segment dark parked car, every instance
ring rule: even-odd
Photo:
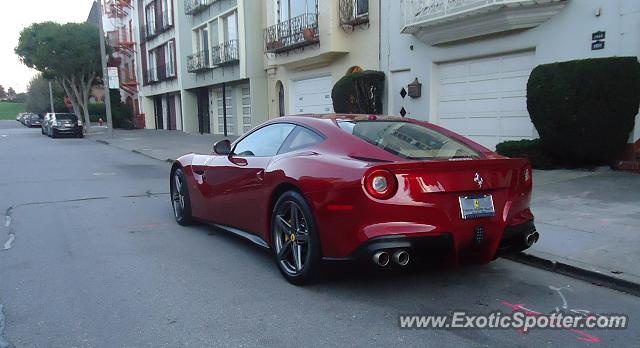
[[[28,127],[41,127],[42,125],[42,118],[40,115],[31,113],[25,119],[25,125]]]
[[[64,135],[82,138],[83,136],[83,127],[82,123],[75,114],[69,113],[49,113],[45,118],[45,122],[43,125],[43,133],[53,138],[56,138]]]

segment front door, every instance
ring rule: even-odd
[[[164,119],[162,98],[163,97],[159,96],[155,98],[154,103],[154,107],[156,122],[156,129],[164,129]]]
[[[209,104],[209,93],[207,87],[197,89],[197,96],[198,116],[199,132],[202,134],[206,134],[210,133],[210,127]]]
[[[169,125],[168,129],[172,130],[176,130],[177,129],[176,118],[176,113],[175,96],[172,95],[167,97],[167,115],[169,123]]]

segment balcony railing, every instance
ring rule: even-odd
[[[211,68],[210,61],[209,50],[204,50],[197,53],[192,54],[187,57],[187,68],[188,72],[195,72]]]
[[[209,6],[218,0],[185,0],[184,5],[185,14],[188,15],[194,15],[204,10]]]
[[[532,3],[532,0],[403,0],[403,32],[412,32],[412,29],[407,27],[417,23],[423,23],[434,22],[446,18],[461,15],[479,10],[495,8],[501,5],[515,5],[528,3]]]
[[[369,0],[340,0],[339,4],[340,26],[354,27],[359,25],[369,23]]]
[[[173,24],[168,23],[168,18],[167,18],[163,21],[155,23],[155,27],[153,27],[147,23],[146,27],[145,28],[145,40],[149,40],[170,29],[173,28]]]
[[[238,40],[230,40],[212,48],[212,65],[221,65],[233,63],[238,61],[239,57]]]
[[[170,79],[176,77],[175,71],[172,70],[171,67],[166,64],[158,64],[155,68],[151,67],[147,68],[147,72],[145,78],[145,84],[151,84],[156,83]]]
[[[278,53],[309,45],[314,44],[319,42],[318,27],[318,18],[316,13],[308,13],[290,19],[271,26],[264,30],[266,52],[271,53]]]

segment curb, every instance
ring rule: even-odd
[[[151,159],[158,160],[164,162],[171,163],[175,162],[175,160],[170,158],[164,159],[158,158],[148,154],[136,149],[132,149],[131,152],[144,156]],[[100,139],[97,139],[96,142],[99,143],[106,145],[112,145],[108,141]],[[128,150],[123,148],[116,146],[114,147],[124,150]]]
[[[526,253],[521,252],[515,254],[505,255],[503,258],[540,269],[564,275],[573,278],[593,283],[597,285],[609,288],[640,297],[640,283],[637,283],[615,277],[596,271],[578,267],[562,262],[549,260]]]

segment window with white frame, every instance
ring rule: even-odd
[[[175,41],[171,40],[170,42],[169,40],[165,49],[166,74],[167,77],[173,77],[176,75],[175,68]]]
[[[369,10],[369,0],[353,0],[354,2],[354,12],[353,14],[354,18],[362,17],[364,16],[368,16]]]
[[[148,52],[148,64],[149,68],[148,73],[148,79],[150,82],[153,81],[157,81],[158,79],[157,71],[156,66],[157,68],[156,51],[152,50]]]
[[[237,17],[237,11],[234,11],[228,15],[224,16],[224,36],[225,34],[224,41],[227,42],[233,40],[238,40]]]
[[[162,0],[163,27],[164,25],[164,27],[173,25],[173,0]]]
[[[306,14],[313,14],[317,12],[317,0],[277,0],[278,22],[283,22],[288,21],[293,18]]]
[[[151,36],[155,34],[156,30],[155,11],[155,2],[151,2],[145,9],[146,34],[147,36]]]

